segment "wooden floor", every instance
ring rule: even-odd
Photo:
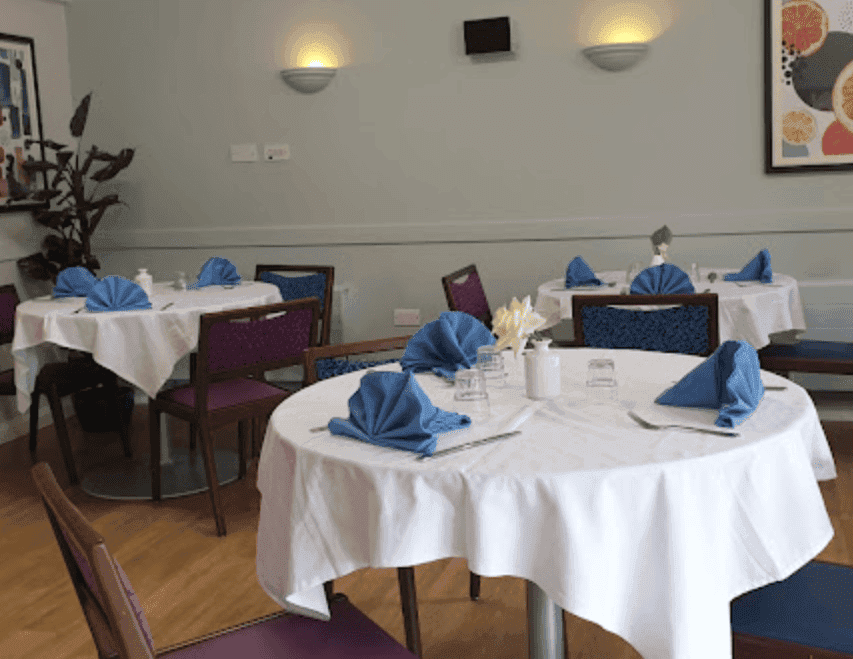
[[[148,615],[156,646],[161,647],[278,610],[258,584],[255,572],[255,541],[260,497],[254,486],[254,469],[246,480],[222,489],[229,535],[217,538],[206,494],[153,503],[104,501],[90,497],[75,487],[68,490],[72,499],[100,531],[129,576]],[[30,463],[25,437],[0,446],[0,656],[4,659],[42,658],[75,659],[95,657],[95,650],[48,523],[29,478]],[[463,559],[449,559],[417,567],[416,578],[425,658],[514,659],[527,656],[524,581],[511,577],[483,579],[481,601],[472,603],[467,596],[467,567]],[[840,477],[820,485],[837,534],[820,558],[852,565],[853,459],[853,423],[825,423]],[[336,587],[400,642],[404,642],[395,569],[364,569],[336,581]],[[635,659],[640,656],[621,639],[588,622],[566,614],[570,659]],[[74,418],[69,420],[79,468],[121,454],[117,434],[83,434]],[[41,431],[39,457],[49,462],[61,484],[68,484],[51,427]],[[147,451],[147,409],[137,409],[134,418],[134,450]],[[217,444],[228,445],[237,433],[229,429],[216,437]],[[178,424],[173,426],[176,444],[187,442]]]

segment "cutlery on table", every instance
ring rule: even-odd
[[[628,416],[644,428],[650,430],[679,429],[708,434],[731,437],[738,437],[739,433],[688,426],[677,424],[667,424],[661,425],[657,424],[653,424],[643,419],[632,411],[628,411]]]
[[[169,302],[160,309],[161,311],[173,306],[174,302]]]
[[[495,435],[463,444],[438,451],[429,456],[423,455],[418,456],[418,460],[430,459],[440,457],[452,453],[479,446],[496,441],[502,440],[517,435],[521,434],[522,431],[516,430],[509,432]]]
[[[73,312],[75,314],[80,312],[84,310],[85,309],[85,305],[80,307]]]
[[[736,281],[735,284],[740,287],[762,286],[771,287],[782,287],[784,284],[765,283],[757,281],[739,282]]]

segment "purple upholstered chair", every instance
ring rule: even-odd
[[[48,363],[42,367],[37,376],[31,398],[29,432],[29,448],[33,463],[37,462],[38,423],[40,398],[45,395],[51,409],[55,431],[70,482],[75,485],[79,480],[73,457],[73,453],[61,403],[61,398],[88,389],[103,386],[115,397],[115,425],[120,434],[126,456],[131,457],[131,448],[129,434],[129,416],[126,421],[119,412],[122,401],[115,374],[95,363],[90,355],[73,355],[67,362]],[[14,336],[15,313],[19,300],[14,284],[0,286],[0,344],[11,344]],[[17,396],[14,380],[14,369],[0,372],[0,396]]]
[[[492,324],[492,315],[481,281],[477,272],[476,265],[473,264],[442,277],[442,282],[449,309],[453,311],[461,311],[469,314],[477,318],[491,330]]]
[[[319,309],[316,297],[286,302],[201,315],[198,350],[194,375],[191,383],[159,392],[155,399],[149,399],[152,484],[153,499],[159,500],[161,495],[160,450],[160,413],[166,412],[188,422],[199,430],[206,473],[218,535],[226,535],[224,515],[221,509],[218,482],[211,438],[211,430],[238,421],[239,478],[246,475],[246,446],[252,419],[264,419],[291,393],[266,383],[257,374],[302,362],[302,350],[316,344]]]
[[[404,648],[341,595],[334,595],[329,603],[331,620],[326,622],[285,613],[278,613],[157,651],[143,610],[126,575],[105,544],[104,539],[65,495],[45,462],[32,467],[32,476],[39,493],[100,657],[117,657],[121,659],[234,659],[412,659],[416,656]]]

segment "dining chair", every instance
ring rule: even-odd
[[[104,387],[106,396],[115,399],[116,403],[112,408],[115,414],[114,426],[120,434],[124,452],[127,457],[131,457],[131,447],[129,433],[129,417],[126,421],[120,412],[123,406],[123,400],[115,374],[95,363],[91,356],[72,353],[67,362],[48,363],[43,366],[37,375],[31,398],[29,425],[29,449],[33,463],[37,462],[38,427],[40,398],[45,395],[51,410],[55,432],[69,479],[72,484],[78,484],[79,480],[61,401],[64,397],[89,389]],[[0,344],[11,344],[14,337],[15,309],[20,302],[14,284],[0,286]],[[0,396],[17,396],[14,380],[14,368],[0,372]]]
[[[303,347],[315,345],[319,307],[316,297],[206,314],[201,316],[195,373],[191,383],[160,391],[155,398],[149,398],[152,492],[154,501],[161,499],[160,436],[161,413],[165,412],[190,423],[191,427],[198,429],[211,501],[218,535],[226,535],[225,520],[221,505],[211,434],[217,428],[237,422],[238,428],[239,478],[245,477],[249,423],[254,419],[265,419],[290,393],[254,377],[259,372],[301,363]]]
[[[575,345],[602,348],[625,348],[708,356],[719,346],[718,295],[713,293],[696,294],[654,295],[572,295],[572,315],[574,327]],[[636,307],[665,307],[649,310]]]
[[[145,613],[126,574],[105,543],[104,539],[60,488],[47,463],[39,463],[32,468],[31,473],[95,644],[99,658],[116,657],[120,659],[220,659],[236,657],[243,659],[409,659],[415,657],[339,593],[329,600],[331,619],[326,622],[285,612],[281,612],[259,618],[191,640],[156,650]]]
[[[258,264],[255,270],[255,280],[273,284],[279,287],[283,301],[311,297],[317,297],[320,305],[320,316],[318,328],[319,334],[316,345],[328,345],[330,341],[331,317],[333,302],[334,267],[328,266],[278,265]],[[297,277],[297,273],[313,273]],[[277,273],[290,273],[283,275]]]
[[[821,561],[811,561],[788,578],[748,592],[731,602],[732,659],[850,659],[853,655],[853,611],[850,598],[853,591],[853,567]]]
[[[304,364],[304,387],[334,376],[356,371],[399,360],[399,358],[375,361],[349,360],[350,357],[362,357],[390,351],[404,351],[411,336],[396,337],[309,348],[303,352]],[[398,581],[407,643],[407,647],[418,656],[422,655],[416,592],[413,567],[399,567],[398,572]],[[480,591],[480,576],[470,571],[469,593],[471,600],[478,600]],[[333,591],[333,581],[328,581],[324,585],[328,597]]]
[[[795,343],[772,343],[758,350],[759,361],[762,369],[778,373],[786,377],[792,372],[816,373],[840,375],[853,375],[853,343],[831,341],[801,340]]]
[[[442,277],[442,282],[449,310],[465,312],[477,318],[491,330],[492,326],[492,315],[475,263]]]

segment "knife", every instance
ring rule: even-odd
[[[521,431],[518,430],[514,431],[495,435],[456,446],[438,451],[434,453],[430,456],[421,454],[417,459],[420,460],[439,457],[459,451],[497,441],[521,434]]]

